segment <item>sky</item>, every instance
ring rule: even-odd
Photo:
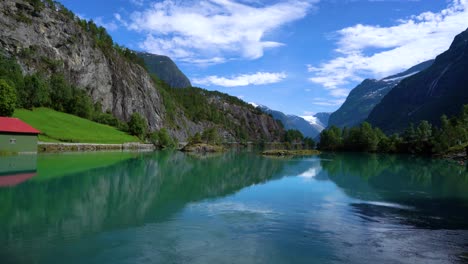
[[[421,62],[431,59],[448,49],[455,36],[468,28],[468,0],[204,0],[200,1],[186,0],[59,0],[80,17],[93,20],[106,29],[116,42],[132,49],[170,56],[191,81],[193,86],[224,92],[250,103],[265,105],[276,110],[309,118],[316,112],[332,112],[338,109],[352,89],[366,78],[379,79],[402,71]]]

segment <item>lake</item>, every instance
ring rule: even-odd
[[[466,263],[468,259],[468,173],[466,167],[444,161],[409,156],[352,154],[323,154],[319,156],[296,158],[267,158],[248,152],[232,152],[211,156],[193,156],[177,152],[163,152],[151,153],[103,153],[43,154],[35,156],[0,157],[0,263],[316,263]]]

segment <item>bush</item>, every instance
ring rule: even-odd
[[[202,138],[200,133],[196,132],[194,135],[188,138],[188,143],[191,144],[197,144],[202,143]]]
[[[172,139],[169,134],[165,128],[163,128],[158,131],[151,133],[149,136],[151,143],[158,147],[163,148],[176,148],[178,144],[176,140]]]
[[[132,135],[134,135],[140,138],[140,139],[144,139],[147,129],[148,128],[146,120],[138,113],[133,113],[129,122],[128,123],[128,132]]]
[[[220,138],[217,130],[214,127],[204,130],[201,136],[201,139],[207,143],[212,144],[219,144],[220,142]]]
[[[58,111],[65,111],[65,109],[70,109],[69,105],[72,98],[72,89],[68,82],[67,82],[62,74],[53,74],[49,82],[51,91],[50,95],[51,99],[51,104],[52,108]]]
[[[14,112],[17,98],[16,97],[16,92],[14,88],[8,84],[5,80],[1,79],[0,80],[0,116],[12,116]]]
[[[30,109],[33,107],[39,107],[43,106],[46,107],[50,106],[50,89],[49,85],[41,75],[35,73],[24,78],[24,86],[22,90],[21,97],[19,97],[23,100],[22,107]]]
[[[93,105],[91,97],[84,91],[76,87],[72,87],[73,94],[73,98],[71,101],[70,105],[70,109],[67,110],[67,112],[80,117],[87,119],[91,119],[93,115],[94,109],[94,105]]]

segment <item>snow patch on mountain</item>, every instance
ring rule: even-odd
[[[393,78],[388,78],[382,79],[382,81],[387,82],[399,82],[404,79],[411,76],[416,74],[420,72],[419,71],[415,71],[415,72],[410,73],[406,75]]]
[[[308,122],[308,123],[312,125],[316,125],[322,127],[322,131],[325,127],[326,126],[322,123],[320,121],[317,117],[310,115],[304,115],[306,116],[301,116],[301,118],[302,118]]]

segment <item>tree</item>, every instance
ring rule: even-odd
[[[367,122],[363,122],[360,127],[360,136],[359,140],[360,146],[361,147],[363,151],[372,152],[376,152],[379,141],[379,138],[374,130],[371,125]]]
[[[11,86],[4,80],[0,78],[0,116],[12,116],[14,112],[17,100],[16,93],[15,89]]]
[[[56,110],[64,112],[67,108],[69,109],[70,100],[72,99],[72,89],[62,74],[53,74],[50,79],[50,86],[51,94],[50,92],[51,102],[51,106]]]
[[[306,137],[305,137],[303,141],[304,143],[304,147],[307,149],[313,149],[315,148],[315,144],[316,144],[314,140],[312,138]]]
[[[72,91],[72,95],[73,94],[72,98],[67,106],[66,112],[87,119],[91,119],[92,116],[93,118],[94,110],[94,106],[91,98],[85,91],[73,86],[71,87]]]
[[[163,148],[173,148],[177,147],[178,144],[176,140],[172,139],[169,134],[165,128],[163,128],[158,131],[152,132],[149,136],[149,138],[152,144],[158,147]]]
[[[404,139],[406,143],[410,143],[414,141],[416,138],[416,132],[413,123],[410,123],[409,127],[407,127],[403,133],[403,139]]]
[[[129,133],[138,137],[141,139],[143,139],[146,133],[147,129],[147,123],[145,119],[138,113],[134,112],[136,113],[133,113],[128,124]]]
[[[20,67],[13,58],[9,58],[5,56],[0,51],[0,78],[7,82],[8,85],[15,89],[17,101],[16,102],[16,107],[21,107],[21,98],[23,98],[22,92],[24,84],[24,80],[22,72]]]
[[[200,133],[198,132],[196,132],[193,136],[189,137],[188,142],[190,144],[198,144],[202,142],[202,138]]]
[[[285,136],[285,142],[293,143],[295,142],[299,142],[303,140],[304,138],[303,134],[298,130],[290,129],[291,130],[287,130]]]
[[[203,131],[201,138],[203,140],[207,143],[215,144],[219,144],[220,142],[220,138],[217,130],[213,127],[212,127]]]
[[[24,98],[23,107],[31,109],[33,107],[50,106],[50,89],[48,83],[44,81],[43,77],[36,73],[25,77],[24,82],[24,96],[27,98]]]
[[[322,131],[320,135],[320,139],[319,148],[325,150],[337,150],[342,147],[342,141],[343,143],[342,136],[341,138],[342,133],[341,129],[335,126],[331,126],[330,128]]]
[[[417,140],[422,141],[429,141],[432,135],[432,126],[428,121],[424,120],[422,121],[421,121],[416,130],[416,136]]]

